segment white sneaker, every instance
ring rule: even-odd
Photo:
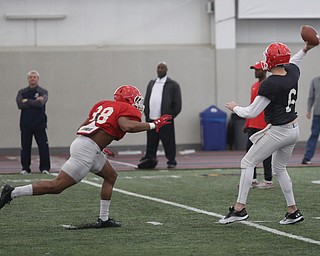
[[[49,174],[49,171],[45,170],[41,171],[42,174]]]
[[[27,170],[23,170],[19,173],[22,175],[30,175],[32,173],[25,171]]]
[[[259,183],[257,187],[257,188],[264,189],[274,188],[274,185],[272,181],[268,181],[264,180],[264,181]]]
[[[257,180],[253,180],[255,181],[252,181],[252,183],[250,187],[251,188],[255,188],[259,187],[259,183],[260,184]]]

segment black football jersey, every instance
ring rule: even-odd
[[[281,125],[289,123],[297,118],[297,114],[295,110],[298,92],[298,81],[300,76],[300,72],[299,67],[294,64],[283,65],[287,73],[285,76],[276,75],[272,75],[262,82],[260,86],[258,94],[267,98],[271,101],[264,111],[265,115],[265,119],[267,123],[274,125]]]

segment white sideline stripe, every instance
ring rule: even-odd
[[[113,191],[114,191],[124,194],[157,202],[181,208],[195,212],[219,218],[223,218],[224,216],[216,213],[203,210],[196,208],[173,202],[157,198],[147,196],[135,193],[120,189],[114,188],[113,187]],[[302,241],[312,244],[315,244],[320,245],[320,241],[315,240],[308,238],[288,233],[271,228],[255,223],[248,221],[240,221],[240,223],[262,230],[272,233],[276,235],[282,236]],[[101,188],[101,184],[100,184],[85,180],[80,181],[84,183],[97,187]]]
[[[215,213],[206,211],[192,207],[176,203],[161,199],[155,198],[134,193],[120,189],[118,189],[114,188],[115,191],[125,194],[149,200],[166,204],[178,207],[192,211],[203,214],[220,218],[222,218],[225,216]],[[284,232],[274,229],[263,226],[259,224],[248,221],[241,221],[240,223],[246,224],[246,225],[269,232],[274,234],[283,236],[306,242],[315,244],[320,245],[320,241],[315,240],[308,238],[303,237]]]
[[[133,155],[142,154],[142,151],[140,150],[137,150],[133,151],[119,151],[118,154],[121,155]]]
[[[124,162],[116,161],[108,159],[109,162],[116,164],[128,166],[132,167],[137,168],[137,165],[132,164]]]
[[[147,224],[158,225],[163,225],[163,223],[152,221],[148,221],[150,222],[146,222]]]

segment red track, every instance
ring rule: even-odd
[[[182,155],[178,153],[176,159],[178,163],[176,169],[204,169],[239,168],[241,159],[245,153],[244,151],[197,151],[194,153]],[[110,158],[115,168],[119,171],[135,170],[135,165],[139,163],[139,159],[143,156],[140,154],[135,155],[117,155],[113,158]],[[0,173],[18,173],[21,171],[20,160],[19,156],[2,153],[0,156]],[[51,155],[51,163],[52,167],[51,172],[58,172],[68,156],[66,153],[55,153]],[[306,165],[301,165],[301,161],[304,153],[304,148],[296,148],[293,153],[293,155],[289,162],[289,167],[306,167]],[[161,155],[162,156],[158,156],[158,165],[156,170],[161,170],[166,169],[166,161],[165,157]],[[32,155],[32,165],[31,167],[34,173],[39,172],[38,168],[39,162],[37,155]],[[312,164],[307,166],[320,166],[319,152],[316,152],[314,159],[312,159]],[[174,169],[170,170],[174,172]]]

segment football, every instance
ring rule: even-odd
[[[306,42],[307,40],[309,44],[314,45],[318,45],[319,43],[319,36],[317,31],[311,26],[307,25],[303,25],[300,30],[300,32],[302,39]]]

